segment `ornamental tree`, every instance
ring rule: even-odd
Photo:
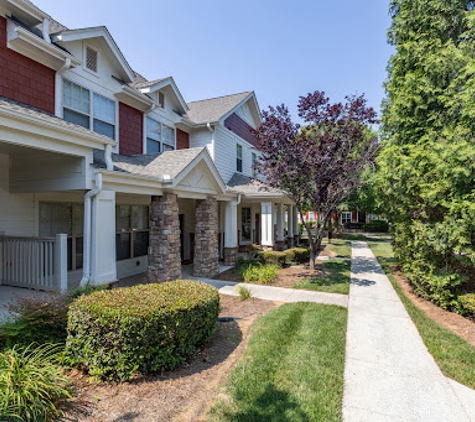
[[[270,186],[283,189],[296,204],[299,214],[308,234],[310,247],[310,267],[314,270],[317,253],[321,246],[325,226],[329,223],[332,213],[360,183],[360,177],[366,166],[374,160],[378,146],[377,140],[369,126],[377,122],[375,110],[367,106],[364,96],[348,96],[343,103],[330,103],[324,92],[317,91],[299,99],[298,114],[305,124],[301,126],[293,121],[286,106],[270,107],[262,113],[263,123],[257,132],[262,153],[260,168]],[[315,235],[311,231],[304,214],[308,209],[318,212],[319,217]]]

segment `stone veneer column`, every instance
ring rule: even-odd
[[[208,198],[207,200],[196,200],[196,216],[195,239],[195,248],[193,268],[193,275],[199,277],[211,277],[216,276],[219,272],[218,228],[218,204],[216,198]]]
[[[148,256],[149,262],[148,274],[150,281],[159,282],[174,280],[181,278],[180,236],[179,213],[177,198],[175,194],[166,193],[162,196],[153,196],[152,199],[150,217],[150,230]]]

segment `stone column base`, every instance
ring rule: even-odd
[[[285,241],[276,241],[275,243],[274,250],[277,251],[284,251],[285,249]]]
[[[239,248],[240,247],[229,248],[231,247],[225,247],[224,250],[224,265],[229,266],[233,266],[236,264]]]
[[[263,251],[272,251],[274,250],[274,246],[270,245],[261,245]]]
[[[287,244],[288,248],[293,248],[294,246],[294,238],[292,237],[288,237],[287,240]]]

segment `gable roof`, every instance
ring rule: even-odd
[[[130,83],[134,81],[134,73],[115,41],[105,26],[99,26],[97,27],[83,28],[71,30],[67,29],[56,33],[52,35],[51,40],[60,44],[76,41],[91,39],[98,39],[100,43],[104,53],[108,59],[113,65],[118,73],[119,77],[126,83]]]
[[[251,96],[255,94],[251,91],[235,94],[214,98],[187,103],[189,110],[185,117],[193,124],[204,124],[217,122],[235,109],[239,105],[247,100]]]

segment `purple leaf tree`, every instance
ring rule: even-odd
[[[310,247],[310,266],[314,270],[317,253],[320,249],[325,227],[330,224],[332,214],[354,189],[359,185],[363,169],[374,161],[378,148],[378,140],[369,125],[378,123],[376,113],[366,102],[363,96],[346,96],[344,102],[331,104],[324,92],[317,91],[299,99],[298,114],[305,124],[301,126],[293,122],[287,107],[283,105],[263,111],[263,123],[257,132],[261,147],[262,157],[258,166],[270,185],[284,190],[296,204],[299,214],[308,234]],[[309,210],[318,212],[318,219],[316,231],[311,231],[304,213]]]

